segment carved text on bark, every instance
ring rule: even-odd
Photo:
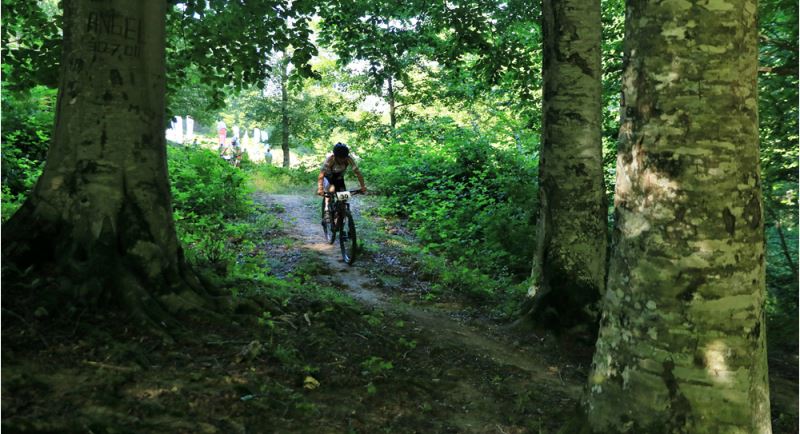
[[[143,27],[141,19],[125,15],[113,10],[105,10],[107,11],[90,12],[87,18],[86,32],[97,36],[91,43],[93,53],[115,55],[120,54],[130,57],[140,57],[143,43]]]

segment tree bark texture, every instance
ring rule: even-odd
[[[281,145],[283,153],[283,167],[287,168],[290,167],[291,163],[289,147],[289,130],[290,126],[289,111],[288,78],[288,58],[282,60],[280,73],[281,93],[282,130],[282,138]]]
[[[394,130],[396,125],[396,103],[392,77],[388,77],[387,96],[387,101],[389,106],[390,124],[391,129]]]
[[[105,305],[112,302],[122,303],[142,317],[159,322],[178,306],[199,306],[203,302],[194,292],[187,289],[186,282],[194,277],[184,263],[174,227],[166,163],[164,98],[165,92],[165,4],[164,0],[124,1],[64,0],[64,46],[54,134],[44,171],[27,201],[3,228],[3,258],[23,268],[33,265],[43,267],[38,271],[61,276],[76,297]]]
[[[543,4],[544,66],[543,130],[539,171],[540,208],[537,239],[532,270],[533,283],[529,295],[528,318],[557,327],[585,323],[595,323],[598,316],[596,304],[604,288],[607,239],[607,208],[603,178],[601,130],[601,75],[600,52],[601,25],[600,1],[561,0],[545,0]]]
[[[704,433],[771,433],[765,340],[764,303],[765,299],[763,215],[759,173],[757,94],[756,0],[666,1],[635,0],[627,3],[623,88],[624,112],[620,131],[615,198],[615,229],[607,289],[585,408],[593,432]]]

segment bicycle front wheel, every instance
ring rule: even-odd
[[[348,211],[343,214],[341,219],[339,239],[342,257],[345,263],[352,264],[355,260],[357,248],[357,242],[355,224],[349,211]]]

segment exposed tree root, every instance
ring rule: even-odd
[[[549,331],[561,335],[567,335],[584,338],[589,342],[594,342],[599,326],[597,313],[586,310],[576,310],[575,305],[580,307],[581,303],[576,303],[559,296],[557,292],[549,290],[537,293],[534,297],[527,298],[520,308],[520,316],[508,327],[516,332],[527,334]]]
[[[201,317],[206,320],[230,323],[230,316],[237,307],[230,298],[222,296],[219,291],[207,282],[202,281],[185,261],[179,248],[175,249],[179,257],[165,258],[162,250],[148,256],[131,254],[130,246],[139,241],[128,239],[131,233],[117,233],[104,226],[103,231],[92,240],[75,239],[67,224],[45,221],[36,214],[29,200],[4,226],[2,233],[4,269],[27,270],[17,273],[4,273],[4,283],[21,290],[47,277],[57,284],[39,289],[32,301],[37,306],[28,306],[31,311],[41,306],[54,313],[66,312],[65,306],[71,306],[84,311],[102,313],[113,311],[130,318],[135,326],[144,328],[170,342],[184,330],[181,319],[191,315]],[[159,246],[144,239],[148,246]]]

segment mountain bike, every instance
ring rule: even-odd
[[[322,201],[322,225],[326,240],[330,244],[334,244],[338,233],[341,252],[342,257],[345,263],[351,265],[355,259],[357,248],[357,241],[355,224],[350,209],[349,200],[352,195],[361,194],[361,190],[354,190],[331,193],[324,193],[323,196],[328,198],[328,213],[325,212],[325,200]]]

